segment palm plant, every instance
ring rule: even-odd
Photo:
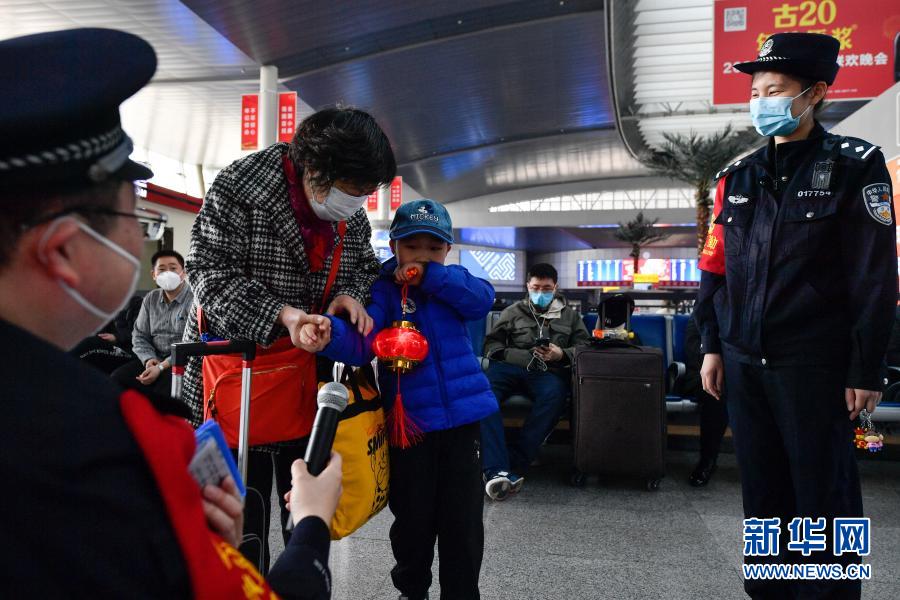
[[[698,256],[703,247],[710,219],[710,209],[713,203],[710,193],[713,180],[716,174],[737,156],[759,143],[759,137],[753,129],[735,130],[729,124],[723,130],[708,137],[703,137],[693,133],[688,135],[665,133],[665,142],[660,150],[645,152],[638,156],[639,161],[657,174],[690,184],[695,189],[695,200],[697,223],[697,238]]]
[[[614,234],[617,239],[630,244],[632,249],[629,255],[633,258],[634,264],[634,274],[639,273],[639,261],[642,247],[654,242],[663,240],[669,237],[670,233],[665,231],[659,230],[654,227],[659,219],[646,220],[642,211],[636,215],[635,219],[624,224],[620,222],[618,228]]]

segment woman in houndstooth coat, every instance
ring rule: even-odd
[[[363,207],[367,194],[393,180],[396,168],[389,141],[371,116],[359,110],[338,108],[320,111],[302,122],[291,144],[279,143],[236,161],[219,173],[207,194],[193,228],[186,270],[198,304],[203,308],[209,334],[225,339],[250,339],[262,346],[270,346],[279,338],[290,335],[294,345],[305,349],[299,338],[299,329],[312,312],[319,312],[338,237],[338,221],[346,219],[346,231],[336,279],[326,301],[329,313],[345,313],[366,334],[372,323],[363,307],[368,303],[370,289],[381,268],[371,245],[371,227]],[[264,550],[263,568],[268,567],[268,524],[273,462],[280,498],[290,487],[290,464],[305,451],[305,439],[252,449],[248,463],[248,486],[259,492],[259,497],[248,492],[245,514],[245,530],[258,535]],[[193,426],[201,424],[203,386],[200,359],[191,359],[185,370],[182,399],[191,409]],[[199,340],[197,313],[193,310],[185,329],[184,341]],[[298,183],[291,197],[289,177]],[[248,548],[241,548],[255,562]],[[282,509],[283,525],[288,512]]]

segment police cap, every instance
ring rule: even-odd
[[[132,181],[152,177],[150,169],[128,159],[133,149],[132,141],[121,128],[119,105],[146,84],[154,74],[157,62],[155,52],[147,42],[135,35],[110,29],[82,28],[26,36],[0,41],[0,87],[3,91],[3,101],[0,105],[0,190],[79,189],[110,179]]]
[[[763,44],[755,61],[736,63],[734,68],[749,75],[759,71],[772,71],[812,80],[825,82],[832,86],[839,68],[837,61],[840,44],[838,40],[829,35],[810,33],[778,33],[770,36]]]

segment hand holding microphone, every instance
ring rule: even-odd
[[[331,451],[340,415],[349,402],[349,392],[345,386],[336,382],[325,384],[320,390],[317,397],[318,409],[310,436],[305,456],[303,461],[297,460],[292,464],[292,490],[284,497],[292,516],[285,529],[289,530],[304,517],[313,515],[321,517],[328,525],[331,521],[341,493],[341,470],[342,462],[340,456]]]

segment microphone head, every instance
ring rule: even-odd
[[[343,384],[336,382],[331,382],[324,385],[319,391],[317,397],[317,403],[319,408],[329,407],[341,412],[346,408],[349,402],[349,393],[347,389]]]

